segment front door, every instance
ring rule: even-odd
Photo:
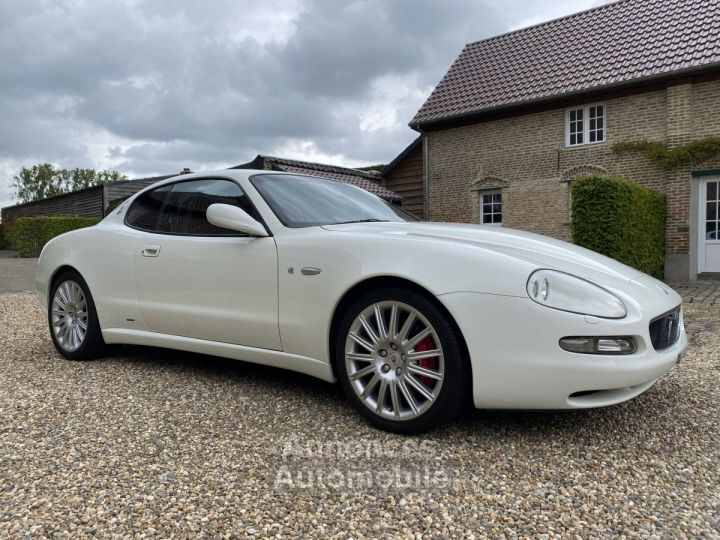
[[[699,229],[699,272],[704,273],[720,272],[720,178],[712,177],[701,181],[700,186],[700,208],[699,214],[700,218]]]
[[[249,212],[253,211],[247,197],[236,183],[225,179],[203,179],[180,182],[145,193],[135,201],[128,214],[128,223],[144,230],[136,248],[135,263],[135,277],[140,312],[148,330],[159,333],[277,350],[281,349],[278,321],[277,253],[274,237],[251,237],[216,227],[206,220],[205,213],[208,206],[214,203],[234,204]]]

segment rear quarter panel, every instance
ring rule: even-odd
[[[138,307],[137,293],[134,281],[134,257],[138,241],[136,232],[112,220],[105,220],[98,225],[70,232],[54,238],[46,245],[41,254],[36,277],[36,286],[43,309],[47,311],[49,291],[52,281],[63,267],[69,267],[78,271],[87,283],[96,307],[101,328],[120,328],[145,329]]]

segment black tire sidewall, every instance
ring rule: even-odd
[[[468,393],[471,386],[471,374],[463,343],[456,329],[447,315],[434,301],[419,293],[408,289],[380,288],[363,295],[353,302],[344,314],[338,330],[334,357],[336,373],[345,394],[355,409],[374,426],[388,431],[405,434],[419,434],[436,428],[451,422],[467,404]],[[395,421],[379,416],[369,409],[356,394],[350,382],[345,365],[345,346],[350,327],[357,316],[369,306],[380,301],[397,301],[409,305],[420,312],[428,320],[435,330],[440,340],[444,355],[445,373],[442,387],[438,396],[428,411],[415,419],[402,421]]]
[[[79,273],[71,270],[66,270],[55,277],[52,283],[48,297],[48,324],[51,338],[58,352],[64,357],[71,360],[86,360],[96,358],[104,353],[106,346],[102,335],[93,298],[88,285]],[[52,309],[53,299],[58,287],[64,282],[69,280],[73,281],[81,287],[86,300],[88,316],[88,327],[84,341],[76,351],[67,351],[57,342],[52,323]]]

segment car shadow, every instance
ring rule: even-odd
[[[469,410],[453,425],[446,428],[450,433],[480,434],[484,437],[496,437],[501,434],[506,441],[521,440],[525,442],[555,440],[570,444],[620,447],[637,444],[639,440],[646,444],[653,438],[663,438],[669,441],[690,424],[681,422],[678,417],[694,414],[682,405],[684,392],[681,385],[673,381],[664,380],[642,394],[624,403],[598,408],[563,410]]]
[[[500,436],[504,441],[521,440],[525,442],[547,441],[549,436],[571,443],[586,444],[590,439],[621,444],[637,438],[641,432],[656,433],[676,429],[677,421],[671,414],[658,415],[656,411],[671,411],[681,400],[682,386],[667,380],[641,395],[623,404],[594,409],[551,411],[493,410],[474,409],[470,406],[456,421],[447,427],[419,436],[424,439],[443,441],[451,446],[455,443],[471,440],[475,442]],[[230,381],[239,385],[252,384],[255,390],[270,395],[282,392],[296,398],[309,407],[322,407],[325,414],[338,414],[337,421],[358,433],[371,437],[375,436],[394,437],[369,425],[352,410],[339,385],[326,382],[307,375],[279,368],[219,357],[152,347],[127,345],[118,347],[110,360],[132,363],[152,371],[171,369],[184,375],[212,380]],[[318,423],[328,419],[319,418]]]
[[[339,386],[298,372],[251,362],[189,352],[148,346],[122,345],[116,347],[109,359],[126,359],[136,365],[144,366],[150,369],[172,368],[172,370],[207,378],[230,378],[237,382],[249,381],[262,387],[271,387],[276,391],[279,385],[287,386],[290,391],[306,392],[310,395],[321,395],[325,398],[334,395],[342,401],[342,392]]]

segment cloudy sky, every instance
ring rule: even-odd
[[[353,166],[389,161],[417,135],[406,125],[466,43],[592,7],[607,0],[254,0],[1,0],[0,5],[0,207],[11,203],[10,179],[21,167],[47,161],[64,167],[114,168],[132,177],[174,173],[187,166],[196,171],[245,163],[260,153]]]

